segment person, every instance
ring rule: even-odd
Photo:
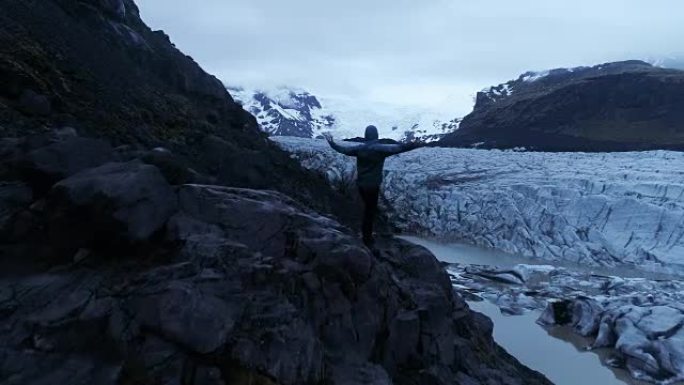
[[[377,211],[378,201],[383,175],[384,162],[387,157],[419,148],[422,144],[416,142],[404,143],[382,143],[379,139],[377,128],[370,124],[365,130],[365,141],[352,145],[340,145],[335,142],[331,134],[327,133],[323,135],[332,148],[339,153],[357,158],[357,186],[364,205],[364,210],[362,224],[362,236],[364,244],[370,248],[374,246],[373,227]]]

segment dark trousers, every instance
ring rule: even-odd
[[[379,187],[371,187],[359,186],[359,192],[364,204],[364,209],[362,227],[362,234],[364,243],[370,246],[373,242],[373,228],[374,222],[377,212],[379,193]]]

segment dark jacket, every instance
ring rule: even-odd
[[[384,162],[387,157],[415,149],[420,146],[412,143],[404,144],[390,144],[380,143],[378,136],[377,130],[373,125],[366,128],[365,137],[366,141],[362,143],[356,143],[352,145],[340,145],[329,139],[330,146],[335,150],[345,155],[354,156],[357,158],[357,185],[362,188],[376,188],[380,186],[382,182]]]

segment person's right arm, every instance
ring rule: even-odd
[[[323,135],[327,141],[331,148],[340,153],[345,155],[352,156],[356,156],[358,152],[359,145],[351,146],[342,146],[336,143],[333,138],[331,134],[327,133]]]

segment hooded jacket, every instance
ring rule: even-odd
[[[359,144],[349,145],[340,145],[329,139],[330,146],[339,153],[357,158],[357,185],[361,188],[377,188],[382,184],[384,162],[387,157],[415,149],[419,146],[411,143],[407,144],[388,144],[379,142],[377,128],[374,126],[368,126],[365,131],[365,142]]]

